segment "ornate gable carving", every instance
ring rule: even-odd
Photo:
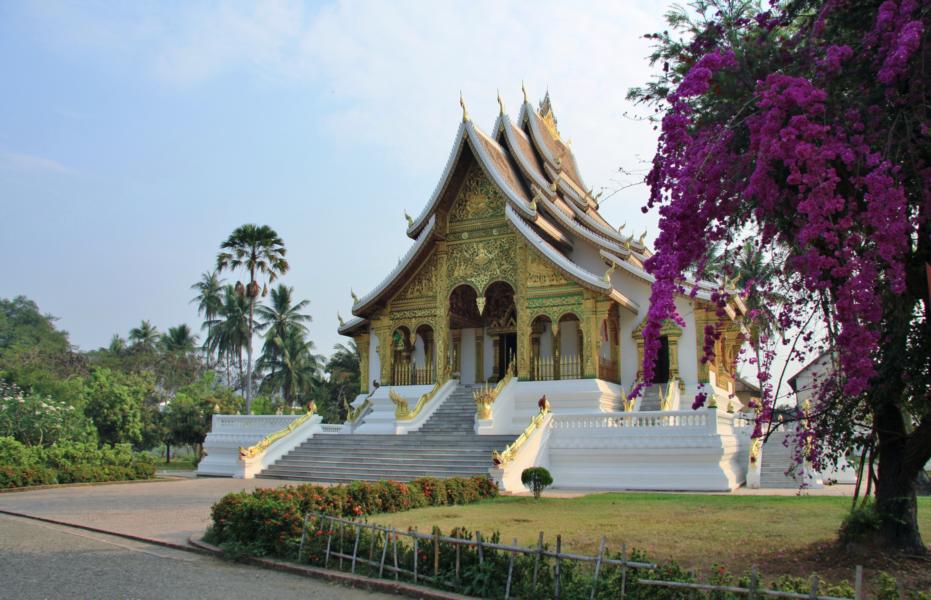
[[[473,164],[469,169],[462,186],[453,202],[449,215],[450,223],[456,222],[498,218],[504,218],[504,198],[498,189],[486,176],[482,169],[477,165]]]
[[[567,285],[569,282],[542,257],[535,252],[528,253],[527,279],[528,285],[532,287],[542,287]]]
[[[436,258],[435,254],[431,254],[422,267],[404,287],[395,299],[399,300],[403,300],[434,297],[436,292]]]
[[[512,234],[473,242],[456,244],[449,247],[448,262],[448,280],[451,288],[464,283],[470,283],[480,295],[490,282],[501,280],[516,288],[517,240]]]

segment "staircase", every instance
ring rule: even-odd
[[[661,400],[660,395],[661,389],[659,384],[651,384],[643,388],[639,411],[659,411],[661,406]]]
[[[418,431],[403,435],[341,434],[319,434],[306,441],[262,472],[258,477],[333,483],[346,483],[351,481],[388,479],[398,481],[405,481],[426,476],[444,477],[486,475],[491,464],[491,450],[503,450],[515,436],[480,436],[474,433],[475,405],[471,387],[459,385]]]
[[[760,487],[773,489],[782,488],[798,488],[801,480],[796,480],[792,474],[786,475],[786,472],[794,462],[791,448],[784,445],[788,433],[781,431],[777,431],[772,434],[763,447],[761,456],[762,460],[760,474]]]

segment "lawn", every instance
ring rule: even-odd
[[[487,535],[496,529],[508,543],[515,537],[523,545],[534,545],[541,530],[552,544],[557,534],[561,534],[565,551],[596,554],[601,536],[606,536],[609,549],[619,549],[622,543],[646,551],[651,558],[660,561],[675,560],[690,568],[708,569],[717,562],[735,571],[745,571],[755,564],[766,575],[791,574],[806,576],[814,570],[832,580],[851,579],[854,565],[861,561],[874,567],[897,572],[922,589],[931,586],[931,564],[926,562],[859,560],[843,556],[830,543],[850,505],[850,498],[802,496],[777,497],[650,493],[604,493],[575,498],[546,498],[536,501],[530,497],[502,497],[472,505],[428,508],[373,517],[373,521],[402,529],[412,527],[428,532],[435,524],[445,532],[456,526],[464,526]],[[919,498],[919,523],[927,541],[931,535],[931,497]]]

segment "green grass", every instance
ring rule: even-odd
[[[812,553],[812,546],[834,540],[839,526],[851,503],[851,498],[804,496],[775,497],[648,493],[606,493],[573,498],[502,497],[472,505],[418,509],[409,512],[375,516],[373,521],[402,529],[412,527],[428,532],[435,524],[445,532],[456,526],[464,526],[487,535],[496,529],[508,543],[515,537],[523,545],[534,545],[541,530],[552,544],[559,533],[566,551],[596,554],[601,536],[606,535],[609,548],[617,550],[621,544],[646,551],[651,558],[662,561],[674,560],[690,567],[707,568],[716,563],[726,565],[733,570],[744,570],[757,563],[767,573],[766,563],[777,565],[780,572],[792,572],[792,562]],[[931,498],[919,498],[919,523],[926,537],[931,534]]]

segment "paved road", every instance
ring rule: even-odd
[[[62,488],[0,494],[0,509],[103,529],[107,531],[129,534],[185,544],[191,535],[202,533],[210,525],[210,507],[227,492],[279,486],[289,482],[273,480],[214,478],[173,480]]]
[[[348,588],[296,575],[225,562],[209,557],[128,540],[4,515],[0,515],[0,599],[7,600],[140,600],[209,599],[225,600],[263,598],[279,600],[335,599],[344,600],[368,600],[397,597]]]

